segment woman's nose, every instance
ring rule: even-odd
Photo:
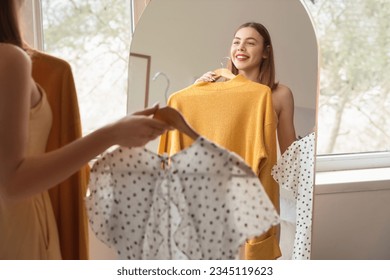
[[[240,44],[237,49],[240,51],[243,51],[244,49],[244,45],[242,44]]]

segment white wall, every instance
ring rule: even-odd
[[[334,259],[338,260],[349,259],[353,260],[390,259],[390,168],[373,169],[327,172],[317,172],[314,200],[312,247],[312,259]]]

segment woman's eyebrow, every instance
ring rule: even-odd
[[[245,38],[245,40],[253,40],[257,41],[257,39],[253,37],[247,37],[249,38]],[[233,38],[236,39],[242,40],[242,38],[236,36],[236,37]]]

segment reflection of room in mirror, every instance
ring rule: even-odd
[[[234,33],[239,25],[245,22],[252,21],[259,22],[265,25],[271,34],[275,58],[277,80],[286,85],[292,90],[295,105],[294,122],[297,137],[304,137],[313,132],[316,122],[316,106],[318,71],[318,54],[317,43],[312,23],[303,4],[298,0],[291,1],[245,0],[223,0],[207,1],[207,9],[197,1],[185,0],[150,1],[135,30],[130,51],[149,55],[154,59],[151,68],[151,73],[161,72],[168,76],[170,81],[169,95],[191,86],[196,78],[207,72],[221,67],[221,63],[229,53],[229,49]],[[162,79],[150,80],[149,105],[158,102],[165,105],[166,80]],[[128,112],[136,111],[144,98],[141,91],[133,91],[129,82]],[[295,226],[282,228],[283,236],[289,236],[285,240],[281,240],[281,245],[295,239]],[[129,70],[130,77],[139,70],[132,66]],[[149,149],[156,149],[157,142],[149,144]],[[290,198],[294,196],[284,190],[282,194]],[[295,218],[295,209],[286,214]],[[282,203],[281,208],[288,206],[286,200]],[[290,244],[285,244],[281,247],[287,248]],[[291,258],[286,253],[283,258]],[[311,175],[313,180],[314,169]],[[281,23],[280,18],[285,19]],[[278,17],[273,16],[278,13]]]
[[[138,108],[145,108],[149,106],[149,92],[150,82],[149,84],[150,77],[151,57],[147,55],[131,52],[129,62],[129,68],[134,68],[138,70],[133,72],[129,76],[129,84],[131,84],[131,91],[139,93],[143,96],[143,101],[139,104],[137,104]]]
[[[304,8],[299,1],[280,2],[274,4],[270,1],[242,1],[242,5],[238,5],[236,1],[208,1],[206,9],[186,1],[169,0],[152,2],[147,6],[135,31],[130,51],[149,55],[154,58],[150,73],[163,72],[171,78],[170,94],[193,84],[195,78],[200,76],[207,71],[219,68],[228,53],[233,34],[238,26],[244,22],[251,20],[259,21],[267,27],[272,35],[276,64],[277,79],[290,87],[294,95],[295,109],[295,124],[297,135],[302,137],[312,132],[315,125],[315,112],[317,88],[317,45],[313,28]],[[150,84],[150,104],[157,102],[164,103],[164,81],[157,81]],[[142,98],[136,93],[131,93],[131,83],[129,89],[129,111],[137,110],[137,99]],[[272,15],[275,9],[284,18],[290,18],[294,24],[286,25],[282,23],[274,24],[275,19]],[[226,22],[220,19],[222,14],[224,18],[230,18]],[[179,22],[191,22],[191,24],[176,24]],[[130,76],[134,72],[130,68]]]

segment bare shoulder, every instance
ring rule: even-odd
[[[31,77],[32,65],[30,57],[20,48],[16,46],[9,44],[0,44],[0,103],[5,102],[9,102],[10,98],[24,98],[31,95],[23,94],[27,91],[31,92],[30,91],[29,86],[31,86]],[[10,92],[18,92],[22,93],[21,95],[17,94],[7,94]]]
[[[273,91],[273,95],[275,95],[275,97],[283,98],[293,98],[293,94],[291,90],[288,86],[282,84],[278,84],[277,88],[274,90]]]
[[[292,92],[289,87],[285,86],[286,85],[279,84],[276,89],[275,88],[272,92],[272,98],[273,104],[275,111],[279,117],[279,119],[282,112],[293,111],[294,107],[294,101]]]
[[[14,45],[10,44],[8,44],[0,43],[0,66],[2,71],[11,71],[15,69],[15,68],[19,70],[26,67],[29,68],[31,67],[31,61],[28,55],[20,48]]]

